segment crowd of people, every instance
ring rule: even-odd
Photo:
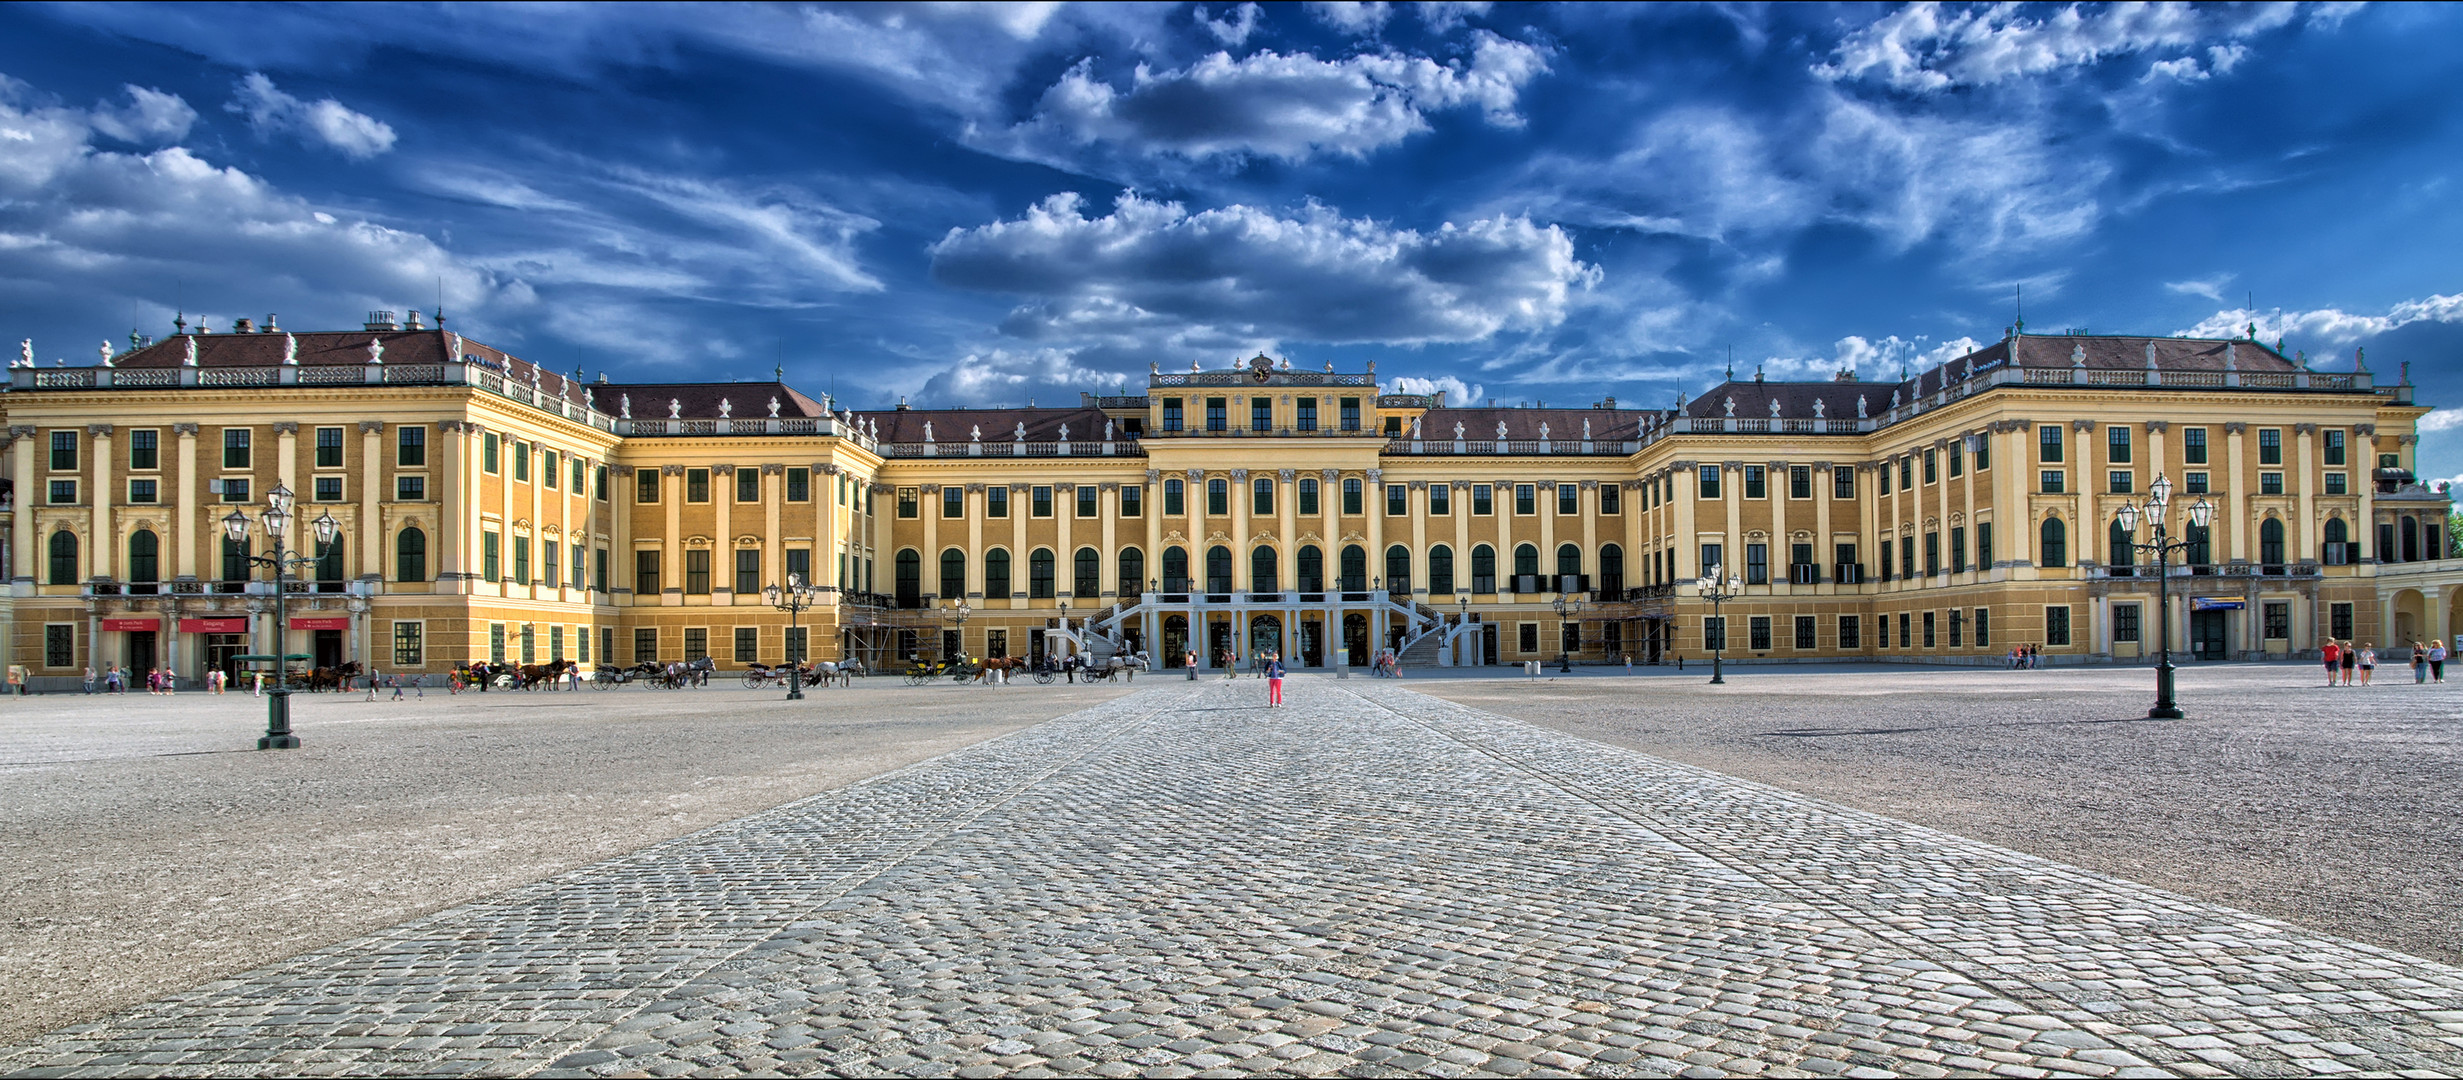
[[[2041,646],[2030,644],[2013,645],[2006,657],[2006,666],[2013,670],[2041,668],[2042,664]]]
[[[2328,686],[2365,686],[2370,684],[2373,672],[2382,657],[2372,642],[2362,642],[2356,646],[2352,641],[2328,639],[2320,650]],[[2416,684],[2443,683],[2443,665],[2450,655],[2441,638],[2424,643],[2412,642],[2408,658]]]

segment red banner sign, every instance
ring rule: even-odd
[[[103,619],[101,629],[107,632],[130,631],[135,632],[158,631],[162,628],[158,618],[113,617]]]
[[[346,630],[350,628],[350,616],[293,616],[288,623],[291,630]]]
[[[226,633],[235,634],[248,632],[248,619],[244,617],[220,617],[216,618],[184,618],[179,621],[179,630],[183,633]]]

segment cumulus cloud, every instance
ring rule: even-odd
[[[1953,9],[1928,1],[1899,8],[1846,37],[1814,72],[1830,80],[1875,80],[1901,91],[1929,93],[2032,77],[2131,54],[2195,50],[2200,44],[2221,39],[2226,43],[2290,24],[2301,15],[2298,5],[2283,3],[2209,7],[2178,4],[2123,3],[2091,8],[2071,3],[2039,19],[2017,3]],[[2227,70],[2242,57],[2240,52],[2208,52],[2214,70]],[[2177,78],[2193,70],[2203,79],[2207,72],[2193,58],[2189,67],[2174,66],[2164,72]],[[2338,9],[2320,13],[2323,18],[2340,18]]]
[[[920,403],[937,406],[1018,405],[1039,397],[1042,404],[1076,404],[1076,392],[1112,389],[1123,383],[1123,375],[1085,366],[1071,350],[1047,348],[1016,351],[993,349],[970,353],[950,366],[933,374],[912,391]]]
[[[1182,206],[1124,194],[1107,217],[1087,217],[1080,196],[1066,193],[1046,199],[1019,219],[952,231],[931,248],[933,276],[948,286],[1035,297],[1037,302],[1012,317],[1012,332],[1062,332],[1150,320],[1206,326],[1230,335],[1328,342],[1427,343],[1483,340],[1504,329],[1552,327],[1563,319],[1573,294],[1596,283],[1600,271],[1575,259],[1571,239],[1560,228],[1502,216],[1421,232],[1346,217],[1314,203],[1289,218],[1241,204],[1192,214]]]
[[[1427,394],[1444,393],[1446,402],[1454,407],[1480,404],[1484,399],[1484,384],[1467,384],[1459,378],[1449,375],[1432,379],[1406,376],[1393,379],[1388,384],[1393,392],[1408,394]]]
[[[1194,18],[1199,26],[1224,45],[1235,47],[1242,46],[1255,30],[1260,12],[1258,5],[1253,2],[1242,2],[1229,15],[1218,18],[1201,5],[1194,10]]]
[[[262,135],[287,134],[333,149],[355,159],[368,159],[390,150],[397,139],[391,125],[350,109],[331,97],[310,103],[282,91],[264,74],[253,72],[242,78],[227,109],[248,119],[251,125]]]
[[[1890,334],[1877,340],[1853,334],[1837,339],[1829,356],[1768,356],[1762,365],[1773,377],[1799,379],[1824,379],[1842,371],[1854,372],[1863,382],[1895,381],[1903,371],[1912,374],[1961,357],[1983,347],[1975,339],[1964,336],[1936,343],[1921,335],[1905,338]]]
[[[197,117],[195,110],[179,95],[131,84],[123,87],[130,99],[125,105],[98,104],[88,117],[92,127],[100,133],[123,142],[145,144],[175,142],[187,134]]]
[[[1312,0],[1304,6],[1309,13],[1326,25],[1345,33],[1359,36],[1372,35],[1382,30],[1392,16],[1392,5],[1384,0]]]
[[[1138,152],[1201,158],[1219,155],[1258,155],[1296,161],[1324,153],[1359,157],[1429,129],[1428,113],[1477,106],[1491,125],[1518,126],[1517,102],[1521,87],[1548,68],[1547,56],[1537,47],[1478,31],[1467,64],[1384,52],[1328,61],[1305,53],[1263,51],[1239,58],[1218,51],[1186,69],[1158,71],[1140,64],[1124,89],[1097,78],[1090,60],[1071,69],[1042,96],[1033,119],[985,142],[1032,157],[1103,142]]]
[[[1470,17],[1486,14],[1494,5],[1484,0],[1469,0],[1465,2],[1448,2],[1444,0],[1431,0],[1414,5],[1421,19],[1434,34],[1446,34],[1459,27]]]
[[[2288,338],[2334,345],[2349,344],[2411,324],[2423,322],[2463,323],[2463,293],[2403,301],[2391,306],[2384,315],[2351,313],[2335,308],[2262,312],[2246,309],[2221,310],[2178,334],[2191,337],[2222,338],[2243,336],[2254,323],[2260,340]]]

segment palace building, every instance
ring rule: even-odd
[[[298,332],[242,321],[228,334],[189,328],[79,367],[13,367],[6,411],[5,649],[42,686],[68,685],[88,666],[170,667],[188,678],[272,647],[273,598],[262,528],[231,540],[227,517],[258,514],[276,484],[296,493],[287,551],[309,555],[285,590],[290,646],[326,665],[360,659],[388,672],[439,672],[474,659],[601,664],[714,657],[723,665],[853,657],[887,668],[911,656],[1150,652],[1159,667],[1277,649],[1302,668],[1361,663],[1388,647],[1410,664],[1654,661],[1721,648],[1730,659],[1995,662],[2014,644],[2038,644],[2056,663],[2133,661],[2156,648],[2158,572],[2118,522],[2161,475],[2172,483],[2170,632],[2185,657],[2241,659],[2311,655],[2324,637],[2407,644],[2462,628],[2463,568],[2445,548],[2449,497],[2415,480],[2418,419],[2408,377],[2383,386],[2356,355],[2347,370],[2316,370],[2256,341],[2010,333],[1992,345],[1900,381],[1734,379],[1670,406],[1498,407],[1384,390],[1375,372],[1306,371],[1262,357],[1224,369],[1150,374],[1144,393],[1039,407],[860,410],[771,381],[620,384],[549,371],[451,331],[378,311],[361,330]],[[792,619],[763,595],[793,574],[819,586],[820,603]],[[1715,566],[1742,582],[1714,617],[1694,582]],[[2184,511],[2203,499],[2213,520],[2197,529]]]

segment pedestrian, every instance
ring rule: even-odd
[[[126,673],[115,663],[107,665],[105,680],[105,689],[107,693],[116,695],[125,693]]]
[[[89,696],[96,693],[97,673],[89,664],[84,668],[83,683],[84,693]]]
[[[1185,650],[1183,664],[1186,680],[1193,681],[1197,679],[1197,672],[1196,655],[1193,649]]]
[[[1285,675],[1285,669],[1279,657],[1279,653],[1270,653],[1265,661],[1264,674],[1268,684],[1268,708],[1280,708],[1283,703],[1283,682]]]
[[[1684,659],[1681,653],[1673,653],[1676,667],[1681,673],[1684,669]]]
[[[1633,665],[1630,652],[1622,655],[1623,666],[1630,673]]]
[[[2414,641],[2411,648],[2410,663],[2415,679],[2415,684],[2425,684],[2427,676],[2426,658],[2427,654],[2425,649],[2420,642]]]
[[[390,700],[397,701],[404,700],[403,688],[400,682],[400,676],[388,677],[388,682],[393,691]]]
[[[10,696],[24,697],[26,692],[27,669],[22,665],[10,664],[7,670],[7,676],[8,688]]]
[[[2435,683],[2443,683],[2442,668],[2448,654],[2442,639],[2433,639],[2430,645],[2428,658],[2430,670],[2431,681]]]
[[[2373,643],[2363,643],[2358,663],[2359,677],[2359,685],[2365,686],[2369,685],[2378,658]]]
[[[367,695],[365,699],[370,702],[377,700],[377,694],[380,676],[378,671],[371,665],[367,673]]]
[[[2352,685],[2358,661],[2358,652],[2349,640],[2342,642],[2342,650],[2340,659],[2342,683],[2347,687]]]
[[[2340,666],[2340,648],[2337,642],[2330,638],[2323,645],[2321,651],[2322,661],[2326,674],[2326,682],[2329,687],[2335,686]]]

